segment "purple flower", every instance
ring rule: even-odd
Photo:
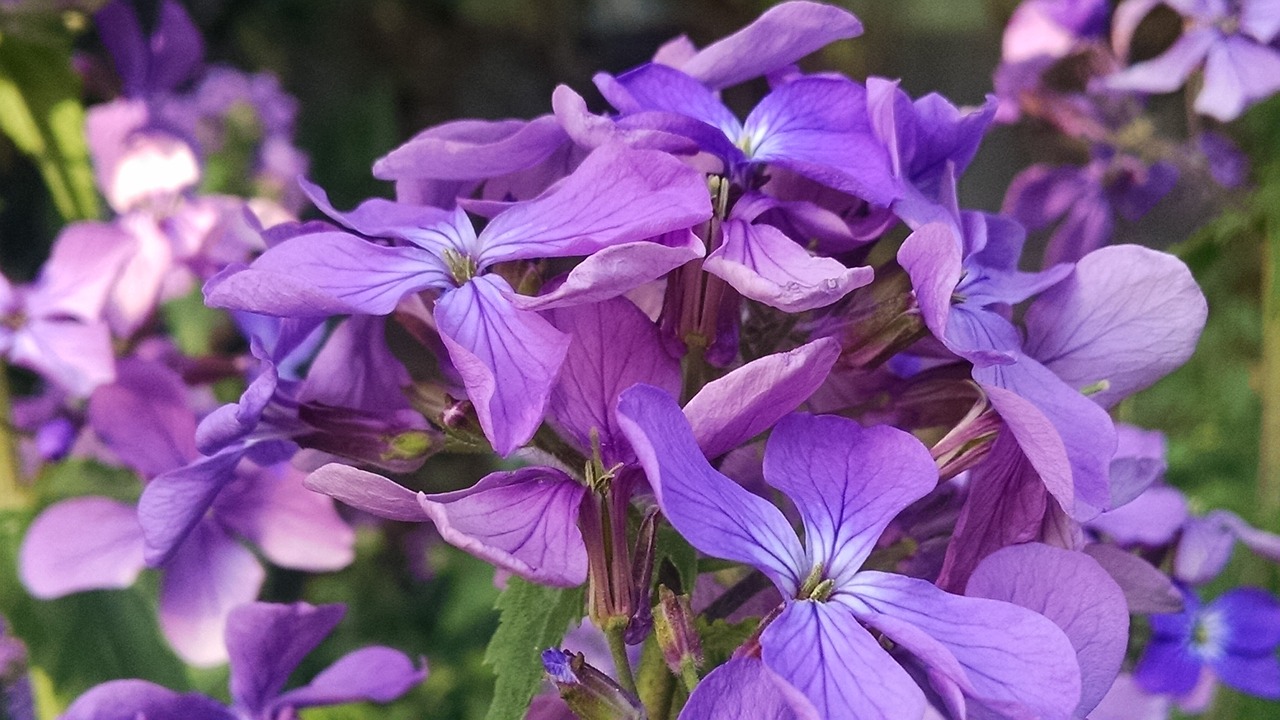
[[[779,614],[768,624],[759,640],[765,666],[805,694],[823,717],[835,719],[866,717],[920,717],[928,705],[925,694],[907,672],[884,650],[864,624],[894,641],[926,669],[931,685],[949,711],[960,716],[970,702],[1007,715],[1027,714],[1045,718],[1070,718],[1080,699],[1080,671],[1069,640],[1055,624],[1037,613],[1004,602],[951,595],[922,580],[860,569],[882,532],[896,514],[934,488],[938,474],[928,451],[909,434],[887,427],[864,428],[850,420],[833,416],[790,415],[775,427],[765,450],[764,479],[793,500],[805,524],[804,544],[779,509],[710,468],[678,406],[662,391],[640,385],[623,394],[618,417],[649,478],[665,516],[701,552],[755,566],[769,577],[785,598]]]
[[[1134,65],[1107,79],[1108,88],[1153,93],[1170,93],[1182,86],[1192,72],[1203,63],[1204,81],[1194,105],[1196,111],[1224,122],[1237,118],[1247,106],[1268,97],[1280,89],[1280,52],[1270,45],[1280,32],[1280,13],[1276,13],[1274,0],[1163,0],[1187,20],[1185,33],[1161,56]],[[1126,0],[1117,10],[1117,18],[1124,17],[1126,22],[1117,21],[1115,36],[1122,51],[1127,49],[1129,38],[1143,15],[1160,3],[1150,0]]]
[[[1182,613],[1151,616],[1152,638],[1133,673],[1138,685],[1147,692],[1186,696],[1195,689],[1204,667],[1228,686],[1245,693],[1270,699],[1280,699],[1280,660],[1275,656],[1280,643],[1280,601],[1264,591],[1256,588],[1238,588],[1227,592],[1204,606],[1191,591],[1184,591],[1185,609]]]
[[[498,214],[478,236],[464,213],[370,201],[348,214],[334,212],[319,195],[315,200],[354,232],[309,232],[276,245],[245,270],[213,278],[205,290],[210,305],[292,317],[320,317],[336,314],[389,314],[404,296],[431,288],[441,293],[434,307],[435,322],[455,368],[459,371],[484,431],[498,453],[507,456],[531,437],[541,420],[569,340],[536,312],[522,308],[507,280],[486,270],[497,263],[538,258],[580,256],[686,229],[710,216],[710,202],[701,175],[666,155],[611,146],[596,151],[564,182],[532,202],[518,204]],[[639,274],[614,262],[615,273],[596,274],[590,287],[578,289],[593,301],[615,296],[665,273],[672,265],[649,265]],[[363,237],[395,240],[397,245],[374,244]],[[620,273],[629,278],[630,285],[612,281]],[[558,299],[563,304],[583,300],[572,296]]]
[[[428,670],[415,668],[412,660],[400,652],[377,645],[350,652],[318,674],[308,684],[288,691],[283,688],[300,662],[334,629],[346,611],[342,605],[313,606],[303,603],[288,605],[250,603],[233,610],[228,621],[225,640],[231,667],[229,686],[232,703],[229,707],[199,694],[181,694],[142,680],[115,680],[92,688],[74,702],[62,717],[66,720],[133,720],[139,717],[203,720],[276,720],[282,717],[296,717],[296,709],[367,701],[387,704],[405,694],[425,678]]]

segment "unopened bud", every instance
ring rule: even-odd
[[[675,675],[683,677],[698,670],[703,660],[702,650],[699,636],[696,629],[688,595],[677,596],[664,586],[658,586],[659,603],[653,609],[655,636],[667,664]]]
[[[542,654],[543,665],[548,675],[573,713],[581,720],[646,720],[647,715],[639,699],[619,686],[612,678],[586,663],[583,654],[556,649],[547,649]]]

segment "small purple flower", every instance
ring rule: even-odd
[[[345,613],[344,605],[326,605],[249,603],[231,612],[226,631],[226,644],[231,666],[230,683],[231,706],[226,706],[200,694],[181,694],[143,680],[115,680],[92,688],[73,703],[62,717],[66,720],[135,720],[139,718],[186,718],[190,720],[273,720],[296,716],[297,709],[364,701],[386,703],[401,697],[424,679],[428,670],[415,668],[412,660],[400,652],[381,646],[367,647],[345,655],[302,687],[284,691],[287,681],[304,657],[329,635]]]
[[[1106,84],[1111,89],[1159,93],[1171,92],[1182,86],[1193,71],[1203,63],[1204,83],[1195,101],[1195,111],[1225,122],[1234,120],[1250,105],[1268,97],[1280,89],[1280,51],[1271,45],[1280,32],[1280,17],[1273,0],[1163,0],[1186,19],[1186,32],[1161,56],[1134,65],[1107,79]],[[1122,50],[1127,50],[1129,38],[1143,15],[1161,3],[1150,0],[1127,0],[1116,10],[1117,18],[1125,17],[1124,24],[1117,20],[1116,39]]]
[[[952,715],[962,716],[970,702],[1004,714],[1067,720],[1081,699],[1080,671],[1069,639],[1053,622],[1034,612],[1005,602],[951,595],[922,580],[860,568],[894,515],[935,488],[938,473],[927,450],[909,434],[887,427],[864,428],[850,420],[833,416],[790,415],[775,426],[765,451],[764,479],[793,500],[804,522],[804,544],[780,510],[710,467],[677,404],[660,390],[639,385],[623,394],[617,409],[622,428],[638,455],[666,517],[696,548],[711,555],[752,565],[767,575],[783,595],[784,603],[758,639],[765,666],[805,694],[824,717],[839,720],[867,717],[920,717],[930,703],[916,682],[883,648],[865,625],[891,639],[925,667],[930,683]]]
[[[1280,699],[1280,660],[1275,656],[1280,643],[1280,601],[1265,591],[1254,588],[1238,588],[1225,593],[1206,605],[1202,605],[1194,593],[1184,589],[1185,609],[1182,613],[1151,616],[1152,638],[1133,673],[1138,685],[1148,692],[1184,696],[1192,692],[1200,680],[1202,669],[1206,669],[1228,686],[1245,693],[1270,699]]]

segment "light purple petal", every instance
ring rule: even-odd
[[[386,519],[405,522],[424,522],[429,519],[417,500],[417,494],[382,476],[338,463],[330,463],[311,473],[304,481],[304,486],[308,489],[331,497],[352,507]]]
[[[550,155],[568,140],[553,116],[541,116],[530,121],[512,120],[491,121],[473,120],[456,121],[427,129],[374,163],[373,173],[378,179],[395,180],[414,178],[429,178],[445,180],[477,180],[500,176],[533,166]]]
[[[829,187],[854,195],[878,206],[885,206],[902,195],[901,183],[893,176],[888,152],[872,133],[866,113],[866,92],[863,87],[845,78],[809,77],[789,82],[774,91],[760,102],[744,123],[743,133],[752,148],[748,154],[753,160],[782,166]]]
[[[587,257],[570,271],[560,284],[546,294],[535,296],[515,295],[514,300],[518,307],[531,310],[545,310],[573,305],[593,303],[619,296],[658,278],[692,260],[702,257],[705,253],[704,242],[691,230],[678,230],[647,240],[625,243],[604,248]]]
[[[518,205],[494,218],[479,237],[482,250],[476,262],[482,267],[507,260],[588,255],[608,246],[637,241],[692,227],[711,216],[710,197],[702,174],[669,155],[653,150],[635,150],[611,144],[592,152],[567,179],[536,199]]]
[[[758,720],[820,720],[821,716],[805,696],[757,659],[746,657],[733,659],[714,670],[700,681],[679,715],[680,720],[739,720],[748,717]]]
[[[1074,647],[1081,673],[1082,694],[1075,715],[1083,718],[1100,702],[1118,675],[1129,638],[1129,610],[1121,589],[1098,563],[1085,554],[1035,543],[1004,548],[985,558],[969,579],[965,594],[1013,603],[1044,615],[1060,627]],[[1063,584],[1063,578],[1071,578],[1070,584]]]
[[[345,613],[344,606],[337,604],[314,606],[304,603],[285,605],[254,602],[237,608],[227,621],[226,642],[231,660],[230,692],[236,706],[256,715],[268,709],[283,689],[289,677],[301,662],[337,625]]]
[[[1236,533],[1230,523],[1223,521],[1223,517],[1211,513],[1204,517],[1190,517],[1183,523],[1174,560],[1173,575],[1182,582],[1194,585],[1209,582],[1220,574],[1229,561],[1236,542]]]
[[[204,454],[213,455],[243,439],[257,427],[268,404],[274,396],[279,385],[279,374],[276,366],[268,362],[261,367],[261,371],[249,384],[237,402],[220,406],[200,420],[195,433],[196,448]]]
[[[1133,500],[1163,477],[1166,467],[1166,450],[1164,434],[1158,431],[1151,431],[1123,423],[1116,423],[1118,447],[1110,465],[1112,507],[1120,507]]]
[[[677,65],[682,71],[714,89],[724,88],[774,71],[794,62],[836,40],[855,37],[861,34],[862,26],[855,16],[840,8],[820,3],[795,0],[770,8],[748,26],[708,46]]]
[[[1280,33],[1280,6],[1272,0],[1241,0],[1240,5],[1240,27],[1242,31],[1261,43],[1268,44]]]
[[[296,395],[301,402],[318,402],[337,407],[373,410],[386,414],[409,405],[402,389],[412,384],[409,373],[391,351],[386,340],[387,320],[375,317],[352,316],[332,331],[307,371],[307,375]]]
[[[68,315],[87,322],[100,319],[120,269],[134,248],[134,239],[115,223],[79,222],[65,227],[55,240],[49,257],[42,267],[34,293],[28,301],[30,315]]]
[[[1149,694],[1143,691],[1136,683],[1131,674],[1121,674],[1107,694],[1090,715],[1090,720],[1169,720],[1171,709],[1171,702],[1169,697]]]
[[[1149,385],[1186,361],[1193,351],[1207,316],[1207,303],[1186,265],[1174,256],[1138,246],[1124,245],[1098,249],[1079,261],[1073,276],[1046,291],[1028,310],[1026,351],[1074,388],[1081,389],[1105,379],[1110,386],[1090,396],[1104,408]]]
[[[1167,487],[1153,487],[1123,506],[1107,512],[1089,521],[1089,527],[1102,533],[1119,545],[1143,545],[1157,547],[1171,542],[1188,518],[1189,511],[1186,499],[1179,490]]]
[[[660,121],[652,113],[640,113],[622,118],[607,117],[591,113],[582,97],[566,86],[560,85],[553,91],[552,104],[557,118],[577,147],[593,150],[609,143],[619,143],[633,148],[658,150],[678,155],[695,155],[699,150],[699,140],[708,141],[711,147],[728,146],[728,139],[718,140],[713,137],[719,132],[712,127],[698,127],[702,124],[692,119],[680,123],[680,117],[664,113]]]
[[[83,694],[59,717],[63,720],[137,720],[141,718],[182,718],[186,720],[237,720],[236,715],[212,699],[196,694],[180,694],[168,689],[143,680],[128,679],[112,681],[98,685]],[[125,5],[121,2],[112,4]]]
[[[240,536],[251,541],[269,561],[282,567],[311,572],[334,571],[350,565],[355,555],[355,532],[337,513],[331,499],[303,489],[303,473],[286,462],[244,474],[218,497],[214,509],[219,522]]]
[[[922,718],[927,703],[924,694],[911,678],[858,622],[847,608],[840,604],[802,600],[789,603],[781,615],[768,625],[761,637],[762,658],[767,666],[806,695],[822,717],[828,720],[860,720],[864,718]]]
[[[551,323],[573,338],[558,382],[551,395],[548,414],[559,433],[583,452],[590,452],[592,430],[597,432],[605,464],[632,461],[634,456],[617,425],[615,407],[620,392],[635,384],[643,383],[661,388],[672,396],[678,395],[681,385],[680,363],[664,350],[658,328],[639,308],[626,298],[615,298],[598,303],[554,310],[550,314]]]
[[[699,446],[707,457],[715,458],[726,453],[767,429],[806,400],[822,385],[840,355],[839,342],[831,338],[820,338],[796,349],[763,357],[748,363],[705,385],[683,408]]]
[[[624,392],[617,408],[619,425],[633,447],[667,519],[694,547],[709,555],[747,563],[762,570],[786,595],[793,595],[810,570],[798,537],[779,509],[760,497],[754,495],[710,467],[695,441],[691,428],[672,396],[657,388],[641,385]]]
[[[980,382],[997,410],[1018,439],[1020,445],[1064,510],[1077,519],[1087,519],[1110,506],[1110,464],[1117,443],[1113,421],[1104,410],[1036,361],[1024,356],[1014,363],[973,369],[973,378]],[[1068,496],[1057,477],[1065,469],[1069,469],[1072,494]],[[1057,442],[1065,451],[1070,468],[1062,468]],[[999,393],[996,388],[1008,390],[1025,400],[1026,404],[1015,402],[1009,393]],[[1052,425],[1052,431],[1045,427],[1046,420]]]
[[[586,487],[558,470],[540,466],[509,472],[491,473],[470,489],[418,497],[422,509],[435,524],[444,540],[478,557],[531,581],[552,586],[571,587],[584,583],[588,574],[586,547],[578,526],[578,510],[587,493]]]
[[[874,273],[871,267],[848,268],[835,259],[814,256],[781,231],[771,225],[750,223],[739,220],[730,220],[723,223],[724,243],[707,257],[704,263],[705,270],[724,279],[744,296],[790,313],[796,313],[827,306],[839,300],[853,290],[871,282]]]
[[[234,608],[255,599],[265,579],[265,572],[251,552],[230,537],[213,522],[201,522],[195,526],[163,568],[158,613],[164,635],[180,657],[189,664],[205,667],[225,662],[228,658],[224,637],[228,616]]]
[[[428,228],[441,223],[449,223],[454,218],[455,212],[434,207],[395,202],[379,198],[368,199],[349,212],[337,211],[322,188],[300,177],[298,181],[303,192],[321,212],[354,232],[367,237],[386,238],[402,238],[408,240],[412,230]]]
[[[1164,53],[1157,57],[1131,66],[1106,80],[1106,87],[1116,90],[1134,90],[1151,93],[1165,93],[1174,91],[1183,85],[1191,73],[1221,37],[1217,30],[1201,28],[1183,35]]]
[[[1100,543],[1092,543],[1084,547],[1083,551],[1095,560],[1116,582],[1123,592],[1131,614],[1160,614],[1181,612],[1184,599],[1168,576],[1139,556],[1112,545]]]
[[[1280,89],[1280,51],[1257,43],[1238,35],[1232,35],[1210,46],[1205,66],[1203,88],[1195,100],[1195,111],[1227,123],[1238,117],[1249,104],[1270,96]]]
[[[434,318],[454,366],[462,377],[485,434],[499,455],[506,456],[531,438],[542,420],[553,388],[570,343],[570,338],[534,312],[513,306],[509,284],[497,275],[482,275],[439,297],[435,306]]]
[[[766,444],[763,469],[766,482],[792,499],[804,520],[805,544],[811,565],[825,567],[825,575],[841,587],[857,572],[890,522],[902,510],[931,491],[937,484],[937,467],[925,445],[906,432],[886,426],[864,428],[855,421],[843,417],[794,414],[780,420]]]
[[[147,478],[179,468],[198,457],[195,445],[196,419],[187,402],[188,389],[178,373],[158,362],[128,359],[118,364],[117,382],[97,388],[89,400],[87,411],[89,421],[95,433],[117,457]]]
[[[915,627],[946,649],[965,670],[970,689],[965,692],[970,698],[998,712],[1019,707],[1032,718],[1069,720],[1080,700],[1081,687],[1080,672],[1070,641],[1059,627],[1040,614],[1006,602],[952,595],[923,580],[873,571],[861,572],[847,590],[855,597],[849,602],[862,609],[857,615],[874,626],[882,615]],[[919,658],[929,665],[932,653]],[[888,626],[881,628],[893,636]]]
[[[273,709],[296,708],[335,705],[363,701],[387,703],[399,698],[424,680],[427,674],[425,665],[420,669],[415,666],[412,660],[402,653],[387,647],[375,646],[358,649],[343,656],[319,674],[305,686],[284,693],[273,704]]]
[[[448,271],[441,259],[417,247],[394,247],[378,245],[342,232],[321,232],[292,238],[268,250],[246,269],[214,276],[205,286],[206,303],[210,306],[287,317],[325,317],[338,314],[361,314],[384,315],[390,313],[405,295],[429,288],[446,287],[452,283]]]
[[[166,563],[207,511],[222,488],[234,478],[234,471],[244,452],[243,448],[233,447],[216,455],[200,458],[188,465],[158,476],[146,486],[139,501],[138,515],[146,540],[146,562],[153,567]]]
[[[88,396],[94,389],[113,380],[115,375],[114,358],[110,333],[106,325],[100,322],[86,324],[74,320],[33,318],[14,335],[9,357],[11,362],[32,370],[78,397]]]
[[[32,523],[23,539],[18,560],[20,577],[25,588],[37,599],[50,599],[85,590],[125,588],[131,586],[144,567],[142,533],[134,506],[101,497],[79,497],[57,503],[44,510]]]

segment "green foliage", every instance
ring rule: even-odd
[[[485,653],[485,661],[493,666],[497,677],[494,699],[485,720],[519,720],[523,718],[531,700],[541,683],[544,673],[540,656],[542,651],[559,643],[563,638],[569,623],[578,620],[583,612],[583,588],[559,589],[540,586],[513,576],[496,604],[501,614],[500,624]]]
[[[697,617],[697,627],[702,643],[705,662],[704,667],[708,670],[718,666],[727,661],[735,650],[739,648],[752,634],[760,624],[758,619],[752,618],[736,623],[730,623],[724,620],[718,620],[709,623],[702,617]]]
[[[67,33],[55,31],[26,35],[0,34],[0,128],[22,152],[30,156],[38,165],[60,214],[67,220],[94,218],[98,215],[98,202],[84,134],[84,111],[80,99],[80,82],[71,65],[71,40]]]

